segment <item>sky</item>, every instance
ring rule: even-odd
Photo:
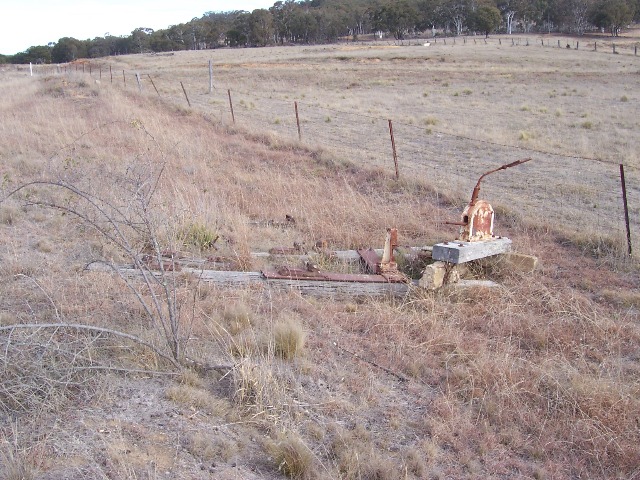
[[[195,17],[201,17],[205,12],[241,10],[252,11],[257,8],[270,8],[277,0],[81,0],[0,0],[0,54],[11,55],[27,50],[30,46],[45,45],[65,37],[71,37],[81,40],[103,37],[107,34],[118,36],[129,36],[134,29],[140,27],[150,28],[157,30],[188,21]]]

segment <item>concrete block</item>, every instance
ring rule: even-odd
[[[492,240],[473,242],[465,242],[459,241],[439,243],[433,246],[432,257],[434,260],[458,264],[508,252],[511,248],[512,241],[504,237],[498,237]]]

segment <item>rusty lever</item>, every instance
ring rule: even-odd
[[[531,160],[531,158],[524,159],[518,160],[487,172],[482,175],[479,179],[473,191],[471,200],[469,205],[473,206],[477,200],[479,194],[481,181],[487,176],[498,171],[507,169],[527,162]]]

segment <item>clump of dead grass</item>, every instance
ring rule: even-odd
[[[308,479],[313,477],[314,456],[312,452],[304,442],[301,437],[292,431],[285,431],[277,435],[275,439],[266,441],[265,446],[266,450],[273,458],[277,466],[279,471],[289,478],[298,479]]]
[[[13,225],[19,217],[21,211],[11,206],[2,205],[4,206],[0,206],[0,224],[7,225]]]
[[[165,394],[166,398],[176,403],[207,412],[209,414],[222,417],[229,411],[229,405],[228,401],[216,397],[213,393],[201,388],[196,387],[186,384],[172,386],[167,389]]]
[[[244,302],[240,300],[224,306],[223,318],[225,327],[230,334],[235,335],[250,327],[252,323],[253,315],[251,308]]]
[[[283,413],[291,407],[287,405],[287,392],[290,382],[285,372],[281,371],[268,358],[264,356],[250,356],[242,359],[234,368],[232,372],[233,388],[233,401],[243,412],[252,418],[265,420],[272,425],[278,424]]]
[[[299,321],[293,318],[288,318],[277,323],[274,327],[273,337],[274,345],[274,353],[279,357],[288,360],[290,360],[300,355],[304,347],[306,339],[306,333]]]
[[[211,463],[212,462],[227,462],[240,452],[241,446],[236,442],[226,438],[222,438],[214,433],[194,432],[185,439],[186,448],[191,454],[199,459],[203,462]]]

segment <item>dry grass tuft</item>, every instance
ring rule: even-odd
[[[252,325],[252,312],[250,307],[245,303],[241,301],[237,301],[224,306],[223,318],[225,327],[230,334],[236,335]]]
[[[4,480],[35,480],[46,466],[46,462],[45,451],[40,441],[36,441],[33,445],[23,445],[25,438],[25,432],[20,432],[17,422],[9,426],[3,425],[3,431],[0,435],[0,477]],[[8,435],[4,433],[4,427],[9,431]]]
[[[307,479],[312,478],[314,461],[314,456],[309,448],[298,435],[291,431],[287,431],[278,435],[275,440],[270,440],[265,443],[265,447],[268,452],[274,459],[280,471],[289,478],[298,479]]]
[[[9,206],[0,206],[0,224],[7,225],[12,225],[16,222],[20,215],[19,210],[13,207]]]
[[[196,432],[187,437],[186,442],[186,447],[189,452],[203,462],[211,463],[212,462],[227,462],[239,453],[240,449],[238,443],[228,439],[219,437],[212,433]]]
[[[300,355],[304,347],[306,339],[306,333],[298,320],[291,318],[278,322],[274,327],[273,340],[274,338],[274,351],[277,356],[286,360],[290,360]]]
[[[194,247],[200,252],[206,251],[213,248],[219,238],[218,234],[210,229],[205,225],[197,223],[192,223],[180,230],[178,236],[184,245]]]
[[[212,393],[205,390],[188,385],[184,384],[171,386],[167,389],[165,394],[166,398],[178,404],[184,405],[192,408],[204,411],[212,415],[223,417],[229,412],[229,402],[215,397]]]
[[[290,380],[281,372],[276,367],[269,359],[263,356],[250,356],[243,359],[233,370],[233,400],[242,410],[252,418],[266,420],[278,423],[280,415],[289,408],[286,401]]]

